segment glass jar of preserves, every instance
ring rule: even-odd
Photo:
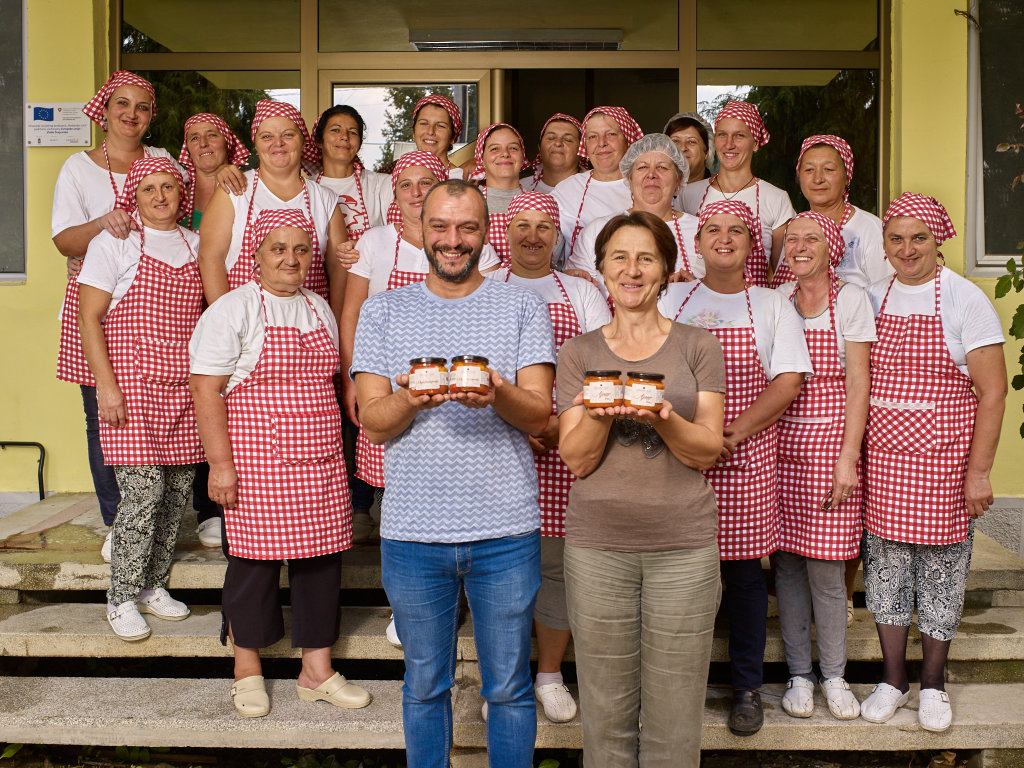
[[[664,400],[664,374],[637,372],[628,372],[624,393],[624,405],[637,409],[655,410],[659,409]]]
[[[588,408],[608,408],[621,405],[623,401],[624,389],[619,371],[601,370],[585,371],[585,377],[583,385],[583,403]]]
[[[409,385],[409,391],[413,396],[446,394],[449,390],[448,379],[448,372],[445,358],[423,357],[410,360]]]
[[[485,395],[490,391],[490,379],[489,360],[484,357],[468,355],[452,357],[449,375],[449,393],[454,394],[464,392]]]

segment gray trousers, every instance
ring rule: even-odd
[[[620,552],[565,546],[564,566],[569,620],[574,639],[583,725],[585,768],[698,768],[700,761],[701,731],[715,617],[721,596],[717,546],[655,552]]]
[[[142,590],[166,587],[167,580],[183,513],[190,503],[195,469],[194,465],[166,466],[119,466],[113,468],[121,496],[112,530],[110,587],[107,594],[108,602],[115,605],[138,599]]]
[[[844,677],[846,661],[847,599],[844,577],[846,564],[844,560],[821,560],[779,550],[775,555],[776,569],[776,587],[782,636],[790,676],[801,676],[815,682],[812,672],[811,633],[812,619],[815,626],[820,668],[823,678]]]

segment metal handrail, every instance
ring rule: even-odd
[[[41,443],[28,441],[0,441],[0,450],[5,449],[9,446],[36,447],[39,451],[37,476],[39,499],[44,500],[45,496],[43,476],[43,472],[45,457],[45,448]]]

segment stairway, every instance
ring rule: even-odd
[[[220,552],[199,546],[190,515],[184,522],[168,589],[187,598],[194,614],[183,622],[151,620],[152,636],[143,642],[125,643],[112,634],[103,615],[108,571],[98,552],[105,531],[92,494],[68,494],[51,497],[0,520],[0,672],[0,742],[149,747],[402,748],[400,652],[383,638],[389,614],[380,586],[379,549],[360,545],[342,556],[343,605],[341,636],[332,651],[343,674],[358,660],[380,679],[357,680],[375,696],[371,706],[355,711],[299,702],[288,678],[267,682],[274,708],[268,717],[250,720],[237,716],[230,701],[230,650],[220,644],[219,590],[226,565]],[[1024,766],[1024,563],[980,532],[976,537],[968,587],[968,603],[948,667],[955,723],[944,735],[925,732],[916,724],[916,695],[887,725],[832,720],[819,693],[815,716],[800,720],[788,717],[779,706],[786,674],[777,620],[770,620],[766,653],[765,726],[755,737],[732,737],[726,725],[730,693],[725,685],[709,685],[704,721],[703,748],[718,750],[979,750],[974,766]],[[454,693],[456,765],[477,765],[486,742],[471,621],[467,616],[460,631],[458,683]],[[860,700],[867,695],[878,671],[879,648],[870,614],[861,607],[848,635],[849,679]],[[106,669],[154,658],[157,674],[117,676],[35,673],[33,659],[63,660],[62,670],[86,669],[96,659],[106,660]],[[554,725],[538,714],[538,748],[581,748],[581,722]],[[714,640],[712,679],[720,678],[727,660],[725,632],[718,631]],[[262,653],[266,660],[299,658],[286,639]],[[920,639],[912,629],[907,657],[920,660]]]

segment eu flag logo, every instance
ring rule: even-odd
[[[54,108],[36,107],[33,110],[33,120],[40,121],[54,121]]]

